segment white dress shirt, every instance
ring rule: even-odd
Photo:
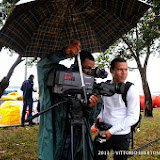
[[[139,94],[134,85],[131,85],[127,93],[126,97],[127,103],[127,107],[126,107],[121,94],[117,94],[115,93],[112,97],[102,96],[103,102],[103,106],[98,118],[101,118],[103,122],[111,124],[112,126],[109,130],[112,135],[122,135],[130,133],[131,129],[129,128],[138,121],[140,112],[140,107]]]

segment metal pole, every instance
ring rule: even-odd
[[[157,138],[144,145],[134,150],[133,149],[133,153],[141,150],[147,147],[153,143],[159,140],[160,140],[160,137]],[[134,153],[133,155],[129,155],[129,157],[134,156]]]
[[[88,105],[87,104],[87,97],[85,87],[84,79],[83,74],[81,61],[80,57],[80,53],[78,51],[77,56],[78,63],[80,75],[82,86],[83,91],[85,100],[84,104]]]
[[[134,151],[138,151],[143,149],[147,147],[153,143],[159,140],[160,140],[160,137],[157,138],[146,144],[134,150]]]
[[[28,79],[27,78],[27,58],[26,56],[25,65],[25,73],[24,80]]]

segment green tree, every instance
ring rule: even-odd
[[[2,2],[0,4],[0,29],[2,27],[5,22],[5,21],[7,17],[12,11],[14,7],[14,4],[19,0],[2,0]]]
[[[144,115],[147,116],[153,116],[152,113],[153,108],[151,94],[149,86],[146,75],[147,71],[147,66],[149,58],[151,54],[154,54],[160,50],[160,45],[159,41],[160,35],[160,1],[151,1],[150,4],[151,4],[151,8],[146,12],[139,22],[135,28],[134,28],[113,45],[107,50],[103,53],[101,53],[97,59],[98,65],[102,67],[107,66],[108,66],[109,63],[111,58],[119,56],[124,57],[128,59],[133,59],[135,60],[141,76],[143,89],[145,98],[145,110]],[[144,63],[142,62],[142,58],[143,56]]]
[[[8,15],[12,12],[14,5],[18,0],[3,0],[0,4],[0,29],[3,26]],[[0,82],[0,98],[3,94],[3,92],[9,85],[9,81],[11,77],[16,66],[23,61],[21,57],[22,56],[18,56],[17,60],[15,62],[11,67],[6,75]]]

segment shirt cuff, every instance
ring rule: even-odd
[[[116,132],[116,128],[115,127],[111,127],[109,130],[109,131],[112,135]]]
[[[112,126],[109,130],[109,132],[113,135],[115,133],[123,130],[119,125],[116,125]]]

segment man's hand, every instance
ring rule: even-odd
[[[107,131],[106,131],[102,133],[101,132],[101,136],[106,135],[106,139],[109,140],[109,139],[112,135],[109,131],[108,129]]]
[[[93,95],[91,95],[89,99],[90,104],[89,102],[88,107],[92,108],[94,106],[98,103],[99,99],[99,95],[95,94]]]
[[[74,40],[73,42],[69,44],[65,50],[66,53],[69,54],[74,53],[72,54],[76,55],[78,54],[76,53],[81,51],[80,46],[80,42],[78,40]]]

